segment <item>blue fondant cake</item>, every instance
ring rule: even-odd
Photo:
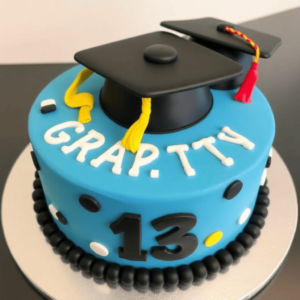
[[[37,170],[33,196],[38,221],[53,247],[74,266],[110,283],[121,282],[126,285],[136,284],[142,288],[151,284],[156,288],[165,285],[189,284],[194,280],[200,280],[227,267],[253,245],[253,240],[259,236],[269,204],[266,171],[271,162],[271,149],[275,133],[274,117],[267,100],[256,86],[259,56],[268,58],[280,44],[280,39],[238,26],[234,29],[219,19],[205,19],[177,22],[163,22],[164,26],[191,35],[193,40],[185,39],[167,32],[155,32],[78,52],[74,58],[81,64],[63,73],[47,85],[34,102],[29,117],[29,134],[33,149],[32,157]],[[241,31],[258,40],[260,48]],[[255,55],[253,63],[250,54]]]
[[[122,139],[127,130],[113,121],[105,114],[97,100],[91,113],[92,122],[80,125],[84,128],[79,134],[75,131],[78,113],[77,109],[71,109],[64,104],[64,93],[83,66],[77,66],[62,74],[48,85],[39,95],[32,107],[29,118],[29,135],[40,168],[39,173],[45,194],[47,203],[53,210],[61,213],[68,223],[62,224],[54,215],[54,220],[62,232],[79,247],[97,257],[104,257],[108,262],[147,268],[174,266],[191,263],[213,254],[235,239],[247,223],[255,204],[262,176],[264,172],[275,133],[274,117],[266,98],[256,87],[252,96],[253,102],[247,105],[231,99],[237,90],[211,90],[214,100],[212,109],[208,116],[198,124],[177,132],[162,134],[144,134],[142,144],[152,144],[159,150],[159,156],[150,163],[140,167],[138,177],[133,177],[128,174],[135,160],[135,154],[126,151],[122,161],[121,174],[114,174],[112,170],[114,163],[106,161],[96,168],[90,163]],[[169,260],[161,260],[154,257],[152,253],[154,247],[159,247],[157,237],[169,232],[176,226],[173,224],[158,232],[152,224],[153,221],[172,214],[193,214],[197,221],[186,233],[194,235],[196,248],[186,257],[174,260],[171,256],[176,254],[178,236],[173,243],[166,246],[175,253],[169,255]],[[126,213],[140,216],[140,246],[140,250],[147,251],[146,260],[129,260],[119,257],[119,249],[124,247],[123,235],[128,233],[115,234],[110,226]],[[66,155],[61,150],[63,146],[70,145],[87,135],[92,129],[102,135],[106,141],[98,148],[89,150],[85,156],[85,161],[80,162],[76,159],[82,148],[77,148]],[[219,139],[218,136],[226,126],[256,145],[251,151],[241,145]],[[193,143],[212,136],[216,142],[211,144],[224,156],[233,160],[233,164],[229,166],[224,165],[221,160],[204,147],[193,149]],[[80,86],[80,91],[88,91],[98,100],[99,90],[104,83],[104,78],[95,74]],[[173,145],[187,145],[188,150],[184,152],[190,166],[195,172],[195,176],[187,176],[178,154],[167,152],[167,148]],[[225,190],[236,180],[242,181],[242,187],[236,196],[229,200],[224,197]],[[82,195],[90,196],[99,206],[99,211],[91,212],[82,205],[79,200]],[[48,99],[56,99],[56,110],[43,115],[40,110],[41,103]],[[53,128],[51,135],[57,144],[46,142],[44,135]],[[68,143],[58,139],[63,130],[70,138]],[[150,176],[152,170],[158,170],[158,179]],[[60,129],[54,127],[60,124],[67,124]],[[151,155],[151,151],[145,151],[144,157]],[[93,143],[97,139],[92,139],[88,142]],[[67,122],[76,122],[71,126]],[[112,155],[119,155],[117,151]],[[215,236],[209,237],[217,232]]]

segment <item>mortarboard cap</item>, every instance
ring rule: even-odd
[[[231,79],[242,74],[243,68],[237,63],[207,48],[167,32],[155,32],[81,51],[75,54],[75,60],[86,67],[74,82],[81,83],[94,72],[106,78],[105,83],[100,94],[100,103],[105,113],[112,119],[125,127],[130,127],[121,144],[127,149],[136,152],[146,127],[148,132],[162,133],[184,129],[198,122],[208,114],[212,106],[213,100],[208,86]],[[133,129],[142,134],[133,145],[126,147],[126,140]],[[67,104],[72,102],[71,98],[76,94],[78,86],[74,85],[66,93],[65,100]],[[74,96],[79,97],[81,93]]]
[[[229,22],[213,18],[203,18],[199,19],[174,21],[165,21],[160,24],[167,28],[189,35],[193,41],[220,53],[236,61],[242,65],[244,69],[244,74],[232,80],[211,86],[214,88],[221,89],[230,89],[235,88],[241,85],[252,63],[252,55],[255,55],[255,51],[251,45],[245,42],[243,39],[224,32],[225,24],[241,32],[255,42],[259,46],[260,52],[260,57],[265,58],[269,58],[281,44],[281,39],[277,37],[238,25],[235,25]]]

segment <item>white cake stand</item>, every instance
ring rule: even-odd
[[[242,258],[238,264],[231,266],[228,272],[224,274],[219,273],[215,279],[206,281],[200,286],[192,286],[184,291],[178,288],[172,292],[164,290],[158,293],[148,290],[142,293],[134,289],[126,291],[120,286],[111,289],[106,283],[102,284],[97,283],[91,278],[84,278],[81,272],[73,271],[68,263],[63,263],[59,255],[54,253],[51,246],[47,243],[36,220],[31,194],[33,190],[32,185],[34,178],[34,168],[30,155],[31,146],[28,144],[15,163],[8,177],[3,196],[2,205],[2,220],[5,237],[11,253],[21,270],[25,275],[38,290],[51,299],[64,300],[101,299],[106,300],[129,300],[141,299],[145,300],[160,299],[168,300],[197,299],[213,300],[240,299],[249,299],[261,290],[272,278],[281,265],[289,250],[295,233],[297,222],[297,201],[296,194],[292,179],[283,161],[275,150],[274,152],[271,167],[268,171],[268,185],[270,189],[270,198],[271,202],[265,227],[262,229],[261,236],[247,254]]]

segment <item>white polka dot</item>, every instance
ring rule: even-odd
[[[101,256],[107,256],[109,253],[108,249],[103,245],[97,242],[91,242],[90,244],[90,248],[97,254]]]
[[[159,170],[153,170],[155,169],[151,170],[150,175],[151,178],[159,178]]]
[[[265,184],[266,179],[267,175],[267,169],[264,169],[261,179],[260,184],[261,186]]]
[[[241,225],[244,223],[245,223],[245,222],[248,218],[250,216],[251,210],[250,208],[246,208],[240,216],[238,220],[238,224]]]
[[[274,156],[273,155],[273,148],[271,148],[269,154],[270,157]]]
[[[53,99],[47,99],[49,100],[45,100],[41,102],[41,107],[47,106],[50,105],[56,105],[56,101]]]
[[[50,204],[49,207],[49,209],[54,218],[58,220],[57,215],[56,217],[56,213],[59,211],[52,205],[54,204]]]

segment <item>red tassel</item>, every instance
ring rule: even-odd
[[[239,90],[234,97],[235,100],[240,101],[244,103],[251,103],[251,96],[256,83],[258,78],[258,62],[253,61],[251,67],[244,80]]]

